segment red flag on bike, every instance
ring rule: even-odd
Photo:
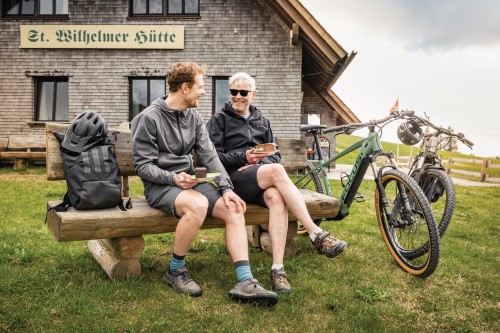
[[[398,111],[399,108],[398,103],[399,98],[397,98],[394,106],[390,109],[390,113]]]

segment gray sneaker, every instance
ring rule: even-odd
[[[278,295],[274,292],[264,289],[256,279],[247,279],[247,280],[237,283],[235,287],[229,291],[229,295],[232,300],[235,300],[240,302],[251,303],[256,305],[273,306],[277,303],[278,299]]]
[[[283,267],[280,269],[273,269],[271,272],[271,284],[274,291],[280,293],[289,293],[291,292],[291,288],[288,279],[288,277]]]
[[[329,258],[332,258],[342,253],[344,249],[348,246],[346,242],[342,240],[335,238],[328,233],[324,231],[317,235],[315,240],[316,241],[312,242],[317,251],[322,254]]]
[[[168,268],[163,278],[164,282],[169,285],[173,287],[177,292],[182,294],[186,294],[193,297],[197,297],[202,295],[202,290],[200,286],[192,279],[187,271],[186,265],[182,267],[177,269],[171,272]]]

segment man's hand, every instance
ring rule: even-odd
[[[246,204],[237,194],[232,191],[228,191],[223,194],[223,199],[225,204],[228,209],[230,208],[230,203],[231,201],[235,203],[236,204],[236,208],[238,213],[242,212],[245,213],[246,211]]]
[[[248,164],[259,164],[260,161],[265,158],[272,155],[274,153],[270,152],[264,153],[260,153],[256,154],[254,151],[256,150],[253,148],[251,149],[246,151],[246,158],[248,162]]]
[[[199,183],[199,179],[193,178],[195,179],[191,179],[191,175],[188,174],[184,172],[180,172],[182,173],[177,174],[175,178],[175,185],[185,190],[193,187]]]

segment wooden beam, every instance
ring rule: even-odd
[[[107,209],[78,211],[70,207],[66,212],[57,212],[52,209],[47,213],[47,224],[56,240],[61,242],[70,241],[136,236],[169,232],[174,232],[177,225],[178,219],[159,210],[150,207],[143,196],[132,198],[133,208],[122,212],[118,207]],[[331,218],[336,216],[340,207],[340,201],[332,197],[307,190],[300,190],[312,219]],[[267,224],[269,219],[268,209],[256,205],[248,204],[245,216],[247,225]],[[224,222],[216,218],[208,217],[202,227],[204,229],[225,227]],[[62,201],[49,201],[46,208],[53,208]],[[289,221],[297,221],[296,217],[289,211]]]
[[[41,135],[28,134],[26,135],[13,135],[9,137],[8,145],[8,149],[16,150],[17,149],[45,149],[46,147],[45,135],[41,134]]]
[[[0,152],[0,158],[9,159],[45,159],[46,157],[46,153],[44,152],[37,152],[29,151],[31,152],[25,151],[2,151],[4,152]]]
[[[292,28],[290,32],[291,44],[293,45],[297,45],[299,40],[299,27],[300,27],[298,23],[293,23],[292,26]]]

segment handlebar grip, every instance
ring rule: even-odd
[[[471,141],[465,138],[463,138],[464,142],[469,146],[471,147],[474,146],[474,143]]]

